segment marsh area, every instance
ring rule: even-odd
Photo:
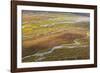
[[[22,47],[22,62],[34,62],[51,61],[69,60],[78,60],[89,59],[89,44],[90,38],[89,40],[90,34],[90,17],[88,13],[81,13],[57,12],[38,11],[33,11],[23,10],[22,13]]]

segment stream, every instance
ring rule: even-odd
[[[34,54],[23,57],[22,60],[33,56],[38,56],[40,58],[36,59],[36,61],[40,61],[46,58],[44,56],[48,54],[50,54],[56,50],[59,49],[63,49],[64,48],[69,49],[80,48],[84,48],[88,46],[89,45],[79,45],[76,43],[72,44],[69,44],[57,46],[54,47],[49,49],[48,51],[42,52],[40,53],[38,52]]]

